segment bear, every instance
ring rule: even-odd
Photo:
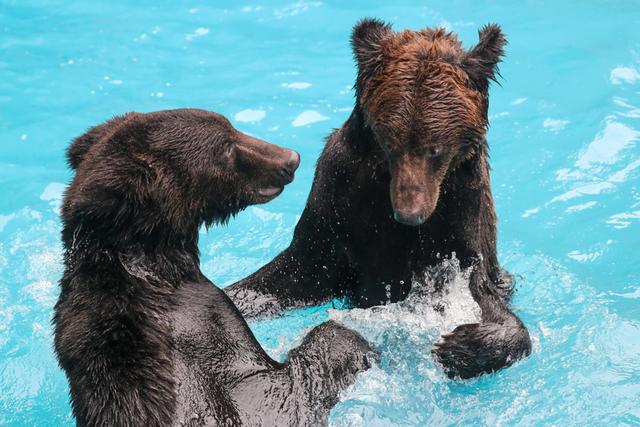
[[[530,354],[532,344],[526,327],[508,306],[513,287],[511,276],[498,265],[496,244],[496,218],[489,173],[487,132],[489,83],[496,79],[506,40],[498,24],[488,24],[479,30],[479,43],[466,51],[455,34],[439,28],[394,32],[390,25],[375,19],[364,19],[354,27],[351,39],[356,63],[355,106],[347,121],[330,135],[318,161],[312,189],[289,246],[256,273],[224,289],[245,316],[270,316],[288,308],[321,303],[339,297],[356,307],[367,307],[403,300],[411,289],[412,279],[455,255],[462,269],[471,269],[469,288],[482,313],[480,323],[460,325],[434,345],[432,352],[449,377],[466,379],[501,369]]]
[[[76,173],[65,193],[61,212],[64,253],[64,272],[60,282],[61,293],[54,309],[54,347],[60,365],[68,377],[73,413],[79,426],[241,426],[307,426],[326,425],[330,408],[337,403],[340,392],[354,382],[357,374],[369,368],[376,351],[358,334],[330,320],[312,329],[299,346],[291,351],[283,364],[271,359],[259,344],[242,316],[228,297],[202,274],[199,265],[198,238],[200,226],[224,223],[248,205],[272,201],[292,179],[301,159],[297,153],[236,131],[225,117],[205,110],[183,109],[146,113],[128,113],[91,129],[72,143],[67,153],[69,165]]]

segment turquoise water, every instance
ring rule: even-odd
[[[226,227],[201,233],[202,270],[221,287],[249,274],[285,248],[304,205],[324,136],[346,119],[353,104],[354,68],[348,41],[351,26],[364,15],[391,20],[397,29],[441,25],[458,32],[467,47],[477,41],[476,28],[488,22],[499,22],[510,40],[500,86],[492,87],[490,140],[492,149],[493,185],[499,218],[501,262],[519,278],[514,307],[530,329],[535,344],[532,356],[510,369],[472,381],[449,382],[427,352],[436,335],[475,315],[466,298],[463,273],[453,281],[447,317],[437,317],[419,297],[377,310],[342,310],[332,305],[293,313],[287,318],[251,325],[272,356],[281,358],[309,327],[332,316],[362,332],[383,353],[380,365],[361,376],[332,412],[331,423],[337,426],[510,425],[640,425],[640,32],[640,4],[630,1],[509,2],[505,1],[391,2],[260,1],[255,3],[139,1],[133,6],[124,2],[0,1],[0,326],[0,425],[72,425],[66,382],[53,357],[50,319],[61,271],[60,222],[57,214],[61,193],[71,176],[62,155],[69,141],[89,126],[126,111],[146,111],[182,107],[208,108],[226,115],[241,130],[299,151],[303,161],[295,182],[273,203],[248,209]]]

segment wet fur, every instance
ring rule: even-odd
[[[463,268],[472,267],[469,289],[482,311],[481,324],[460,325],[432,350],[449,376],[467,378],[494,371],[511,364],[530,353],[531,343],[527,329],[507,305],[512,289],[511,278],[498,264],[496,246],[496,217],[490,183],[488,145],[486,140],[489,82],[495,78],[506,41],[498,25],[489,25],[480,30],[478,44],[468,52],[464,50],[455,35],[442,29],[393,32],[388,24],[376,20],[364,20],[354,27],[352,43],[358,68],[356,84],[356,104],[349,119],[329,137],[318,163],[312,190],[290,246],[262,269],[225,290],[246,316],[275,315],[285,308],[323,302],[335,297],[346,297],[354,306],[367,307],[405,299],[413,277],[455,253]],[[426,221],[420,226],[409,226],[394,220],[394,214],[406,221],[416,221],[416,212],[426,216]]]
[[[79,426],[324,425],[340,391],[354,382],[356,373],[369,367],[366,355],[373,350],[358,334],[330,321],[311,330],[300,346],[291,351],[285,364],[276,362],[266,354],[229,298],[203,275],[199,268],[198,233],[202,224],[222,223],[247,205],[258,202],[252,189],[256,184],[283,183],[277,164],[289,151],[251,139],[240,163],[238,149],[250,138],[233,129],[223,116],[200,110],[173,110],[147,114],[131,113],[94,128],[74,141],[68,152],[69,163],[77,172],[66,192],[62,209],[65,272],[60,282],[61,292],[54,314],[56,355],[69,380],[73,412]]]

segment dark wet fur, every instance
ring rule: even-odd
[[[463,269],[471,267],[470,291],[482,310],[481,324],[459,326],[432,350],[449,376],[467,378],[494,371],[511,364],[530,353],[531,343],[527,330],[508,305],[512,289],[511,277],[498,264],[496,246],[496,218],[490,182],[488,146],[486,139],[489,82],[496,77],[506,41],[498,25],[489,25],[480,30],[478,44],[469,51],[464,50],[454,34],[439,29],[393,32],[390,26],[376,20],[364,20],[355,27],[352,40],[358,70],[355,107],[349,119],[329,137],[318,163],[312,190],[290,246],[255,274],[225,289],[244,314],[251,316],[273,315],[288,307],[320,303],[335,297],[347,297],[354,306],[367,307],[385,303],[388,299],[385,287],[389,285],[391,301],[403,300],[411,288],[411,279],[455,253]]]
[[[200,110],[174,110],[147,114],[131,113],[91,129],[72,143],[67,156],[76,174],[65,194],[62,212],[65,269],[54,317],[56,355],[69,380],[73,412],[79,426],[262,425],[316,426],[326,424],[330,408],[337,402],[339,392],[354,382],[356,373],[370,367],[366,355],[373,351],[360,335],[331,321],[314,328],[283,364],[272,360],[263,350],[230,299],[204,276],[199,268],[198,235],[200,225],[224,222],[247,205],[266,201],[254,191],[264,185],[284,185],[292,179],[291,162],[292,152],[237,132],[223,116]]]

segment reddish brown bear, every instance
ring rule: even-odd
[[[506,41],[498,25],[487,25],[479,31],[479,44],[466,52],[455,35],[442,29],[393,32],[390,26],[377,20],[366,19],[357,24],[353,31],[352,42],[358,69],[355,108],[346,123],[331,135],[319,160],[312,190],[290,246],[267,265],[249,277],[227,288],[227,292],[245,315],[254,316],[275,313],[285,308],[322,302],[335,297],[345,297],[355,306],[366,307],[404,299],[410,289],[413,277],[455,253],[463,268],[471,268],[470,291],[482,310],[481,323],[460,325],[432,350],[450,377],[468,378],[508,366],[531,352],[530,337],[524,325],[508,306],[512,288],[509,276],[499,266],[496,248],[496,218],[489,177],[488,146],[486,139],[489,83],[495,78]]]

